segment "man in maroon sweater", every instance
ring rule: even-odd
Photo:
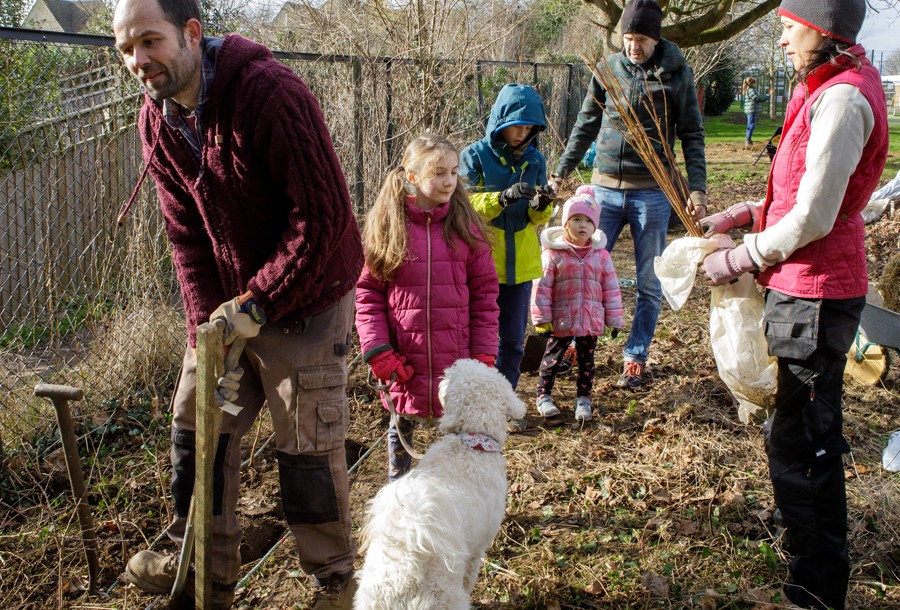
[[[115,43],[131,73],[145,86],[146,94],[139,121],[145,167],[156,183],[186,313],[189,341],[173,401],[172,446],[174,517],[166,533],[177,543],[182,543],[193,482],[195,451],[195,345],[197,325],[220,316],[229,321],[226,344],[238,337],[247,338],[238,393],[221,386],[219,392],[243,409],[236,415],[224,414],[215,468],[212,552],[215,608],[230,608],[239,574],[241,527],[235,511],[239,492],[240,442],[267,401],[276,435],[283,511],[298,544],[301,567],[316,578],[316,609],[351,608],[354,557],[349,514],[349,489],[344,444],[349,415],[346,387],[354,286],[362,266],[362,246],[345,181],[317,101],[299,77],[275,61],[267,48],[234,34],[222,39],[203,37],[197,0],[120,0],[114,15]],[[144,550],[130,559],[124,576],[144,591],[165,594],[172,589],[178,557]]]

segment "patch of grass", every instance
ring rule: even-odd
[[[745,136],[745,116],[740,103],[736,102],[723,115],[715,117],[704,117],[705,136],[707,144],[724,142],[735,143],[743,143]],[[716,164],[715,159],[708,158],[709,182],[713,185],[731,182],[751,182],[759,178],[758,171],[768,172],[768,165],[764,156],[759,164],[749,169],[734,168]],[[888,116],[889,134],[889,153],[881,182],[889,180],[900,172],[900,116]],[[775,129],[783,124],[783,115],[772,119],[766,114],[758,114],[757,125],[754,134],[754,151],[758,152],[774,133]]]
[[[884,172],[882,177],[884,182],[891,179],[900,172],[900,116],[896,117],[889,117],[888,121],[889,131],[889,153]]]
[[[113,309],[113,303],[102,299],[98,300],[90,300],[86,297],[72,299],[59,305],[57,309],[59,313],[51,322],[44,324],[12,324],[0,334],[0,350],[11,348],[29,348],[35,346],[41,341],[54,336],[66,336],[80,329],[89,321],[93,319],[103,319]]]
[[[769,164],[752,166],[752,157],[746,167],[738,166],[732,166],[724,164],[717,164],[714,162],[708,162],[708,169],[713,170],[708,173],[707,181],[709,190],[733,183],[749,184],[761,182],[765,182],[767,179]]]
[[[736,100],[726,112],[719,116],[704,117],[704,123],[706,142],[743,142],[746,134],[746,117],[740,104]],[[777,127],[782,125],[783,117],[779,116],[774,119],[769,118],[768,114],[760,112],[757,116],[757,123],[754,134],[754,140],[763,143],[769,139]]]

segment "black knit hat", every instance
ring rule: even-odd
[[[620,22],[621,26],[620,30],[623,35],[629,33],[645,35],[657,41],[661,39],[662,19],[662,12],[655,0],[631,0],[624,8]]]
[[[816,30],[828,37],[847,43],[856,43],[856,37],[862,26],[866,12],[866,0],[782,0],[778,14]]]

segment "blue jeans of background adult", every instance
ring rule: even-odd
[[[746,140],[749,144],[752,140],[752,136],[756,126],[756,113],[747,113],[746,116]]]
[[[498,353],[496,361],[496,368],[511,384],[514,390],[520,377],[520,366],[524,353],[524,340],[528,319],[532,282],[528,282],[512,285],[500,284],[497,302],[499,307],[499,336]]]
[[[607,250],[611,253],[623,228],[628,225],[633,238],[636,270],[636,284],[637,294],[631,328],[624,352],[624,361],[645,364],[648,358],[648,348],[655,332],[662,301],[662,289],[653,267],[654,257],[659,256],[665,248],[671,206],[661,189],[611,189],[593,184],[596,199],[601,204],[600,228],[607,237]]]

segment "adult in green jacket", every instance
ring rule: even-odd
[[[770,101],[770,95],[757,93],[756,88],[757,82],[755,78],[747,76],[744,80],[742,85],[744,100],[743,106],[746,117],[746,135],[745,146],[753,145],[752,136],[756,126],[756,118],[760,108],[760,104]],[[771,89],[770,93],[775,91]]]
[[[661,286],[653,267],[653,260],[664,250],[671,206],[648,168],[622,134],[622,119],[611,105],[606,105],[607,92],[597,79],[593,78],[563,155],[550,182],[555,186],[575,168],[593,141],[597,143],[592,182],[596,199],[601,205],[600,228],[607,236],[607,249],[611,252],[622,229],[628,224],[634,241],[637,296],[631,328],[623,355],[624,370],[618,382],[622,387],[637,388],[642,384],[650,344],[655,332],[662,300]],[[628,101],[640,119],[659,157],[665,162],[663,142],[674,150],[676,137],[680,140],[690,191],[688,206],[699,220],[706,212],[706,174],[704,129],[691,70],[677,46],[661,37],[662,12],[654,0],[631,0],[624,9],[621,21],[624,50],[606,58]]]

